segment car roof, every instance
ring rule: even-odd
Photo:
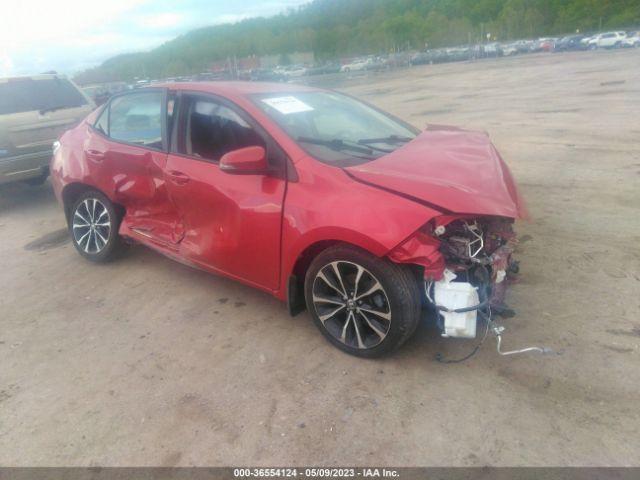
[[[225,81],[213,81],[209,82],[175,82],[154,84],[153,87],[167,88],[171,90],[187,90],[215,94],[223,96],[245,96],[255,94],[278,93],[286,93],[320,91],[322,90],[304,85],[269,82]]]

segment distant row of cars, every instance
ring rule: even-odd
[[[553,49],[555,51],[582,50],[607,49],[620,48],[635,48],[640,47],[640,31],[631,32],[617,31],[615,32],[607,32],[589,36],[579,34],[566,36],[556,40]]]
[[[432,49],[417,53],[411,57],[410,64],[417,65],[461,61],[482,58],[509,56],[527,53],[540,52],[556,52],[567,51],[640,47],[640,32],[636,31],[631,32],[618,31],[600,33],[590,36],[577,34],[560,37],[545,37],[534,40],[521,40],[505,43],[494,42],[480,45],[470,45],[436,49]]]
[[[369,55],[336,62],[326,62],[313,65],[296,64],[271,68],[261,68],[239,71],[229,71],[205,72],[200,74],[165,79],[165,81],[195,81],[238,80],[272,82],[285,82],[296,81],[303,77],[330,74],[376,71],[412,65],[432,64],[509,56],[535,52],[560,52],[565,51],[640,47],[640,32],[636,31],[628,32],[616,31],[599,33],[591,36],[576,34],[559,37],[544,37],[536,40],[524,39],[503,43],[496,42],[474,45],[467,45],[427,50],[415,53],[401,52],[384,55]],[[98,105],[102,104],[112,95],[128,89],[136,88],[157,82],[152,80],[139,80],[132,84],[117,82],[85,87],[84,91]]]
[[[311,66],[301,65],[294,65],[283,67],[277,67],[272,70],[251,71],[250,80],[276,80],[281,81],[299,77],[327,74],[340,73],[345,73],[369,70],[381,70],[390,66],[390,58],[393,62],[394,56],[384,57],[369,55],[371,56],[358,57],[341,64],[334,62],[330,62]]]

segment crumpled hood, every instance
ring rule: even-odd
[[[453,127],[431,125],[413,140],[393,152],[367,163],[346,168],[347,172],[359,180],[418,199],[447,211],[463,214],[494,215],[515,218],[528,218],[528,213],[510,171],[485,133],[464,130]]]

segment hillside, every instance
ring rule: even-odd
[[[483,32],[491,32],[493,39],[504,40],[590,30],[616,28],[628,28],[640,25],[640,0],[315,0],[288,13],[268,18],[247,19],[238,23],[213,26],[191,31],[148,52],[121,55],[108,60],[98,67],[80,74],[76,77],[80,82],[130,80],[136,77],[168,77],[207,70],[212,63],[235,55],[240,58],[251,55],[284,54],[300,51],[312,51],[319,61],[343,56],[423,48],[426,42],[433,47],[478,41]]]

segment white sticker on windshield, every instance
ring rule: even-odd
[[[263,102],[275,109],[279,112],[286,115],[296,113],[304,112],[313,110],[314,109],[294,96],[285,96],[283,97],[275,97],[262,99]]]

